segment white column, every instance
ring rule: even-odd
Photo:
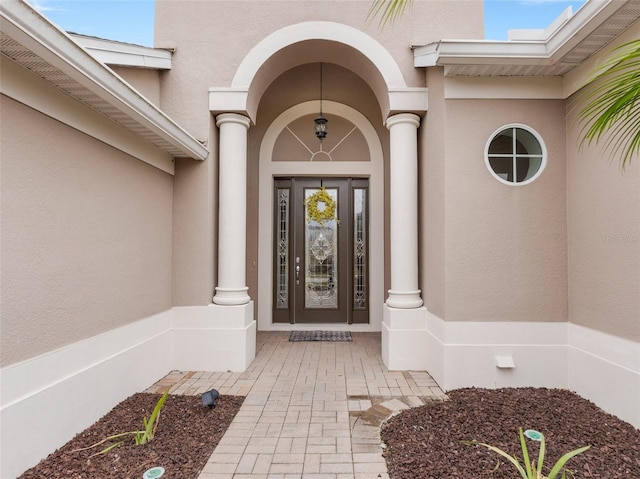
[[[242,305],[251,302],[246,284],[246,209],[247,159],[247,131],[251,122],[246,116],[234,113],[226,113],[216,116],[216,124],[219,129],[219,197],[218,232],[218,283],[212,302],[219,305]]]
[[[386,125],[390,132],[390,244],[391,266],[391,287],[386,303],[389,308],[407,309],[420,308],[423,304],[418,285],[418,180],[417,129],[420,123],[420,117],[411,113],[400,113],[387,118]]]

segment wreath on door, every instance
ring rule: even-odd
[[[307,210],[307,222],[314,221],[322,225],[326,222],[336,219],[336,202],[326,190],[322,186],[317,192],[305,199],[305,203]]]

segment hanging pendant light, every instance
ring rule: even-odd
[[[327,124],[328,120],[323,116],[322,111],[322,97],[323,69],[323,65],[324,64],[320,63],[320,112],[318,116],[314,119],[315,125],[315,136],[319,139],[321,143],[327,135]]]

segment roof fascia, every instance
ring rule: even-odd
[[[101,62],[107,65],[112,65],[145,68],[161,70],[170,70],[172,65],[172,52],[168,50],[152,48],[131,44],[114,41],[73,33],[68,33],[69,36],[82,46]]]
[[[186,157],[203,160],[208,156],[208,151],[204,146],[107,67],[70,38],[66,33],[51,23],[22,0],[8,0],[0,3],[0,18],[2,22],[2,30],[46,61],[78,82],[113,106],[126,113],[132,118],[183,152]]]
[[[499,64],[503,63],[518,64],[545,63],[549,62],[545,43],[536,41],[520,41],[516,42],[475,40],[442,40],[437,43],[415,48],[414,53],[414,67],[426,67],[465,64]]]
[[[587,37],[599,26],[618,10],[624,6],[625,2],[610,0],[601,0],[597,1],[588,1],[560,28],[551,34],[551,35],[546,41],[549,52],[553,57],[561,58],[573,48]]]
[[[624,6],[624,2],[609,0],[589,1],[561,26],[552,33],[546,40],[536,41],[445,40],[432,44],[414,48],[414,67],[424,67],[454,65],[549,65],[554,63],[585,38],[596,28],[620,8]]]
[[[509,41],[526,40],[545,40],[558,30],[559,28],[571,18],[573,14],[573,10],[572,6],[568,6],[546,29],[509,29],[507,35]]]
[[[146,140],[134,132],[100,113],[95,109],[70,95],[45,79],[0,54],[0,67],[3,77],[0,83],[0,92],[20,103],[55,120],[123,152],[141,161],[172,175],[175,175],[175,162],[172,154]]]

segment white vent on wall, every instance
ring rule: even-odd
[[[496,363],[496,367],[500,369],[511,369],[515,368],[515,363],[513,357],[510,355],[507,355],[503,356],[495,356]]]

